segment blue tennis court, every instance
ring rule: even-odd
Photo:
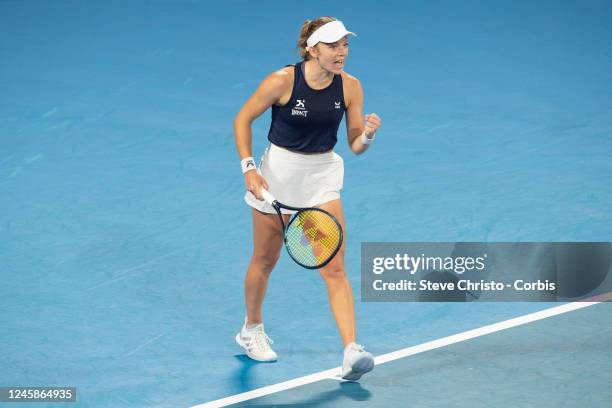
[[[247,358],[233,340],[244,319],[243,280],[252,249],[250,208],[243,202],[244,184],[233,139],[232,119],[266,74],[298,60],[294,45],[303,20],[321,15],[338,16],[359,36],[352,40],[346,71],[358,77],[365,88],[364,112],[377,112],[384,122],[371,149],[361,157],[350,154],[341,124],[336,152],[344,158],[345,176],[342,196],[347,225],[346,267],[355,295],[359,339],[376,357],[559,306],[554,303],[371,303],[359,301],[361,242],[499,242],[612,241],[612,48],[612,5],[606,1],[424,2],[323,2],[171,1],[89,2],[0,1],[0,386],[76,386],[77,402],[50,406],[99,407],[192,407],[323,372],[340,366],[342,347],[320,275],[297,267],[284,253],[272,276],[264,309],[266,328],[280,357],[278,363],[255,363]],[[328,377],[236,403],[257,406],[442,406],[607,407],[612,401],[610,302],[585,307],[386,362],[355,384]],[[253,153],[262,155],[270,120],[267,112],[253,124]],[[26,407],[27,403],[0,403],[1,407]]]

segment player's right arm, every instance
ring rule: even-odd
[[[252,131],[251,126],[253,121],[274,104],[278,103],[291,85],[292,85],[288,74],[284,69],[273,73],[263,80],[259,87],[244,105],[238,113],[234,121],[234,135],[237,150],[241,160],[252,155]],[[267,184],[261,175],[256,171],[247,171],[244,176],[246,188],[260,200],[262,200],[261,191],[261,187],[268,188]]]

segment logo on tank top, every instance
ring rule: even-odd
[[[341,109],[341,102],[334,102],[334,108],[337,109]]]
[[[291,114],[293,116],[301,116],[306,117],[308,112],[305,107],[305,102],[307,101],[298,99],[297,98],[295,107],[292,109]]]

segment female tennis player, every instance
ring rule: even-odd
[[[238,113],[234,122],[235,141],[240,158],[246,187],[245,201],[252,209],[254,249],[245,280],[246,319],[235,339],[250,358],[260,361],[275,361],[277,356],[270,346],[272,342],[265,332],[262,320],[262,306],[269,277],[279,257],[283,243],[283,231],[274,207],[262,200],[262,187],[273,194],[278,201],[296,207],[317,207],[332,213],[346,230],[340,195],[344,173],[343,159],[332,150],[337,142],[337,130],[346,111],[347,136],[350,149],[356,154],[364,153],[373,141],[382,120],[375,114],[362,115],[363,93],[359,80],[343,71],[349,51],[348,37],[355,34],[347,30],[341,21],[331,17],[321,17],[311,21],[305,21],[300,32],[298,47],[302,61],[274,72],[267,77]],[[373,356],[356,343],[353,293],[344,270],[344,242],[335,257],[319,271],[327,287],[329,303],[344,346],[342,377],[349,380],[356,380],[374,367]],[[258,169],[252,156],[252,122],[271,106],[272,120],[268,136],[270,143],[262,157]],[[283,209],[283,214],[293,213]]]

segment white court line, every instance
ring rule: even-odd
[[[432,341],[375,357],[376,366],[382,364],[438,348],[511,328],[584,308],[612,299],[612,293],[609,293],[593,298],[594,302],[577,302],[569,303],[514,318]],[[334,379],[339,380],[338,376],[341,366],[331,369],[279,383],[194,406],[190,408],[205,408],[222,407],[305,385],[327,379]]]

